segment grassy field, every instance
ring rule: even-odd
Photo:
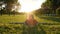
[[[0,17],[0,23],[5,23],[18,22],[25,22],[26,20],[26,15],[14,15],[16,16],[12,15],[8,16],[10,15],[3,15],[1,16]],[[34,16],[36,20],[40,23],[60,23],[60,17],[47,16]]]
[[[14,15],[9,16],[7,15],[2,15],[4,16],[0,16],[0,34],[29,34],[27,33],[34,34],[60,34],[60,17],[47,16],[39,16],[41,17],[37,16],[34,16],[34,17],[38,22],[39,24],[36,26],[32,28],[29,28],[27,25],[23,24],[8,24],[12,22],[12,23],[19,22],[23,22],[24,23],[26,19],[26,15],[20,15],[12,16]]]
[[[22,34],[23,28],[23,24],[9,24],[12,23],[24,23],[26,19],[26,15],[14,15],[16,16],[12,15],[8,16],[10,15],[3,15],[1,16],[0,17],[0,34]]]
[[[35,18],[38,22],[43,23],[60,23],[60,17],[50,16],[35,16]]]
[[[35,16],[36,20],[39,22],[42,27],[46,32],[48,34],[60,34],[60,17],[52,16]]]
[[[6,23],[17,22],[25,22],[26,18],[26,15],[14,15],[16,16],[12,15],[8,16],[10,15],[3,15],[1,16],[0,17],[0,23]]]

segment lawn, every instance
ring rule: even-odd
[[[50,16],[35,16],[35,19],[40,23],[60,23],[60,17]]]
[[[3,15],[1,16],[0,17],[0,23],[10,23],[14,22],[12,23],[17,22],[25,22],[26,20],[26,15],[14,15],[16,16],[12,15],[8,16],[10,15]],[[34,16],[35,19],[40,23],[60,23],[60,17],[47,16]]]
[[[24,24],[15,24],[13,23],[17,22],[21,23],[20,22],[24,23],[26,19],[26,15],[14,15],[16,16],[12,15],[8,16],[9,15],[2,15],[4,16],[0,16],[0,34],[29,34],[27,33],[34,34],[60,34],[60,20],[59,22],[60,18],[60,17],[56,17],[48,16],[43,16],[37,17],[39,16],[34,16],[34,17],[38,22],[39,24],[36,26],[31,28]],[[14,24],[10,24],[11,23],[12,23]]]
[[[1,16],[0,17],[0,34],[22,34],[23,30],[23,24],[14,24],[17,23],[24,23],[26,19],[26,15],[14,15],[16,16],[12,15],[8,16],[10,15],[3,15]],[[11,23],[11,24],[10,25],[10,23]]]
[[[47,34],[60,34],[60,17],[52,16],[35,16],[35,19],[39,22],[37,23],[41,23],[40,24],[44,30],[45,30]]]
[[[1,16],[0,17],[0,23],[6,23],[17,22],[25,22],[26,18],[26,15],[14,15],[16,16],[12,15],[8,16],[10,15],[3,15]]]

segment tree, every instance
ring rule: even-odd
[[[59,15],[60,15],[60,7],[56,9],[56,14]]]
[[[19,4],[18,0],[0,0],[0,14],[10,14],[8,15],[12,14],[12,12],[16,13],[13,11],[17,11],[20,7],[20,2]]]
[[[4,12],[5,4],[3,0],[0,0],[0,13],[1,17]]]
[[[12,9],[16,4],[18,0],[4,0],[6,4],[6,9],[9,15],[10,15],[10,11],[12,11]]]
[[[42,14],[54,14],[54,15],[58,14],[57,11],[58,13],[60,9],[58,9],[60,6],[60,0],[46,0],[43,4],[42,2],[41,8],[37,10],[37,14],[42,12]]]

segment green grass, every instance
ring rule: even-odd
[[[26,15],[14,15],[16,16],[12,15],[8,16],[10,15],[3,15],[1,16],[0,17],[0,23],[6,23],[17,22],[25,22],[26,18]]]
[[[4,24],[2,25],[1,23],[0,28],[0,34],[24,34],[22,33],[27,34],[28,33],[32,34],[36,34],[45,33],[45,31],[43,29],[37,26],[31,28],[23,24]],[[39,28],[40,30],[37,29]],[[39,24],[39,26],[40,26],[40,25]]]
[[[35,16],[35,18],[39,23],[43,23],[41,24],[40,24],[44,30],[45,30],[47,34],[60,34],[59,31],[60,33],[60,17],[50,16]]]
[[[59,22],[60,18],[60,17],[47,16],[43,16],[37,17],[39,16],[34,16],[35,19],[40,23],[42,24],[37,24],[39,25],[32,28],[29,27],[23,24],[8,24],[12,22],[12,23],[17,22],[25,22],[26,18],[26,15],[17,15],[13,16],[13,15],[10,16],[6,15],[2,15],[4,16],[0,16],[0,34],[24,34],[22,33],[27,34],[28,33],[32,34],[36,33],[37,34],[46,34],[44,33],[49,34],[60,34],[60,20]],[[44,24],[45,23],[47,24]]]
[[[23,24],[4,24],[2,25],[1,23],[0,28],[0,34],[21,34],[23,31]]]
[[[14,15],[16,16],[12,15],[8,16],[10,15],[3,15],[1,16],[0,17],[0,23],[5,23],[18,22],[25,22],[26,18],[26,15]],[[36,20],[40,23],[60,23],[60,17],[55,17],[51,16],[53,17],[49,16],[34,16]]]
[[[60,23],[60,17],[50,16],[35,16],[35,19],[40,23]]]

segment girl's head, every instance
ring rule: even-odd
[[[28,20],[33,20],[34,18],[35,17],[31,14],[27,15],[27,17]]]

